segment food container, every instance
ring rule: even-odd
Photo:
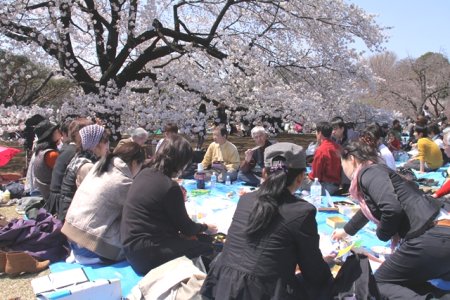
[[[357,205],[347,206],[338,205],[338,212],[343,215],[349,218],[352,218],[355,213],[361,208]]]
[[[334,216],[332,217],[328,217],[326,220],[327,225],[331,226],[333,228],[343,228],[346,223],[346,222],[342,217],[338,216]]]

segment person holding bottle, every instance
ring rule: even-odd
[[[237,178],[240,160],[238,151],[235,145],[228,141],[228,133],[225,127],[215,127],[213,131],[213,142],[209,146],[201,163],[202,164],[206,174],[206,180],[210,179],[212,172],[216,172],[218,177],[217,176],[218,182],[225,182],[228,174],[230,177],[231,181],[235,181]],[[193,178],[197,178],[195,174]]]
[[[349,235],[354,235],[370,221],[374,222],[377,226],[376,235],[380,240],[385,241],[391,240],[391,249],[399,247],[381,266],[374,274],[381,293],[384,299],[433,299],[442,296],[444,292],[433,287],[427,280],[439,278],[450,281],[450,223],[449,204],[426,195],[412,182],[408,181],[383,164],[378,163],[378,155],[376,148],[359,141],[346,145],[341,153],[342,166],[345,173],[351,180],[350,194],[359,204],[361,208],[343,228],[335,230],[332,235],[332,239],[339,240]]]

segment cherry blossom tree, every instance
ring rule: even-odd
[[[39,104],[60,103],[64,95],[73,85],[63,77],[59,76],[57,71],[53,71],[33,62],[28,58],[24,56],[12,55],[4,51],[0,50],[0,85],[0,103],[7,106],[14,105],[18,105],[27,106],[33,104]]]
[[[203,127],[197,117],[197,110],[201,102],[207,103],[207,115],[213,117],[217,103],[223,102],[236,119],[245,118],[256,122],[265,116],[281,112],[284,118],[298,119],[301,115],[309,121],[327,118],[332,115],[350,113],[351,105],[363,91],[354,82],[371,75],[367,68],[359,63],[361,54],[351,47],[359,39],[371,50],[380,50],[385,38],[382,28],[374,22],[374,18],[356,6],[348,4],[342,0],[268,1],[221,0],[208,1],[186,0],[175,1],[101,0],[5,0],[0,12],[0,41],[10,46],[8,50],[25,52],[43,60],[77,83],[79,87],[61,109],[62,113],[98,114],[107,117],[108,123],[116,123],[116,131],[123,131],[130,127],[141,126],[153,129],[168,121],[177,122],[187,133]]]
[[[375,84],[373,92],[370,96],[378,102],[378,104],[393,109],[400,107],[403,109],[405,116],[416,117],[424,113],[424,106],[433,108],[428,112],[436,117],[444,110],[450,94],[450,64],[447,57],[443,54],[430,52],[423,55],[418,58],[408,58],[400,60],[393,53],[388,52],[372,56],[368,62],[375,75]]]
[[[17,133],[23,131],[25,128],[25,121],[34,115],[39,114],[54,121],[55,119],[55,112],[52,108],[46,107],[41,107],[37,105],[25,106],[18,106],[14,105],[6,107],[2,104],[0,104],[0,138],[1,140],[5,134],[6,137],[8,133]]]

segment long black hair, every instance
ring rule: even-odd
[[[259,236],[272,222],[276,215],[278,215],[278,208],[284,201],[284,197],[281,196],[288,191],[287,187],[290,186],[298,175],[303,173],[307,170],[304,168],[297,169],[287,168],[286,169],[281,160],[279,167],[265,168],[266,173],[268,176],[262,184],[258,192],[258,198],[252,211],[249,216],[248,225],[246,231],[247,235],[252,238]]]
[[[122,160],[128,165],[135,161],[139,164],[143,163],[145,159],[145,149],[138,144],[134,142],[128,142],[123,144],[116,147],[112,153],[108,153],[106,157],[101,158],[96,166],[95,173],[97,177],[101,175],[108,170],[109,167],[113,158],[118,156]]]
[[[183,137],[177,134],[164,138],[163,143],[154,156],[150,161],[145,167],[148,167],[160,171],[171,178],[184,169],[192,160],[193,154],[193,150],[189,142]]]

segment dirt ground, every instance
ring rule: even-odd
[[[35,299],[35,297],[31,287],[31,280],[37,277],[50,274],[49,268],[48,269],[36,274],[26,274],[15,277],[11,277],[5,274],[0,274],[0,299],[19,299],[23,300],[28,299]],[[0,175],[11,174],[22,175],[25,167],[25,154],[22,152],[15,157],[5,166],[0,168]],[[276,137],[270,139],[273,141],[282,142],[293,142],[306,148],[310,142],[315,140],[314,135],[303,135],[281,134]],[[254,141],[249,137],[230,136],[229,140],[237,147],[242,160],[245,150],[254,147]],[[21,216],[15,211],[15,204],[14,206],[4,207],[0,207],[0,214],[10,220]],[[213,139],[209,134],[202,148],[206,149]],[[10,143],[0,142],[0,145],[21,148],[16,143]],[[153,136],[152,139],[158,140],[163,136]],[[195,141],[192,141],[192,144],[195,148]]]

